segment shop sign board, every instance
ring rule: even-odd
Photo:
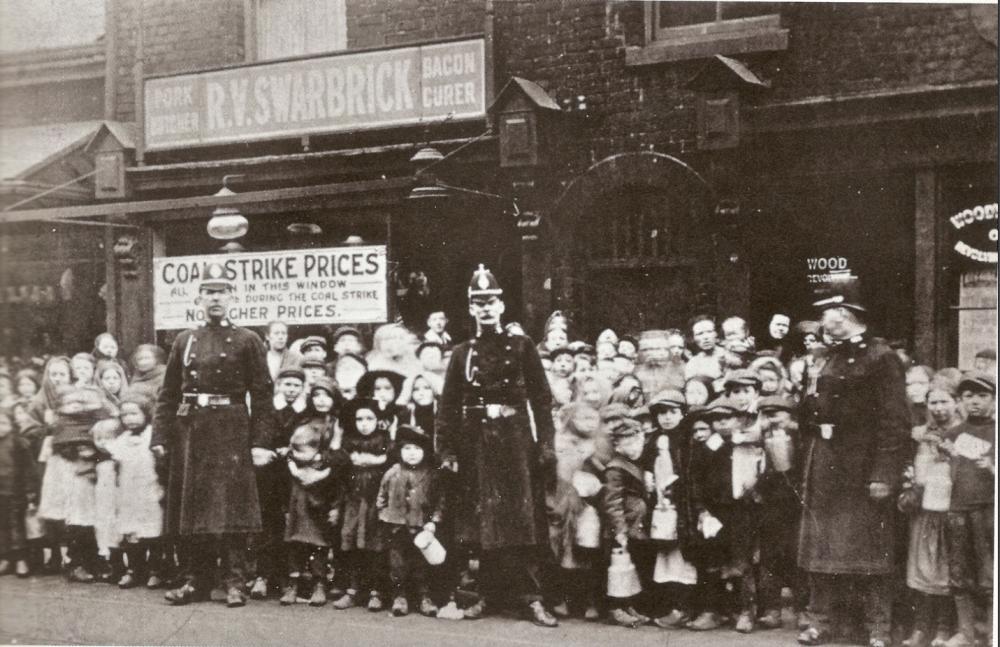
[[[848,257],[843,256],[831,255],[829,256],[812,256],[806,258],[807,279],[809,284],[816,285],[832,284],[856,278],[851,273]]]
[[[955,231],[956,239],[954,250],[960,255],[969,260],[994,265],[998,264],[998,239],[997,216],[998,203],[992,203],[965,209],[952,216],[949,221]]]
[[[413,124],[450,115],[457,120],[485,117],[485,51],[483,38],[478,38],[435,44],[323,56],[147,79],[144,85],[144,146],[148,150],[271,139]]]
[[[173,330],[195,327],[205,316],[196,303],[199,285],[208,264],[222,263],[228,277],[236,286],[228,317],[234,323],[244,326],[263,326],[275,319],[294,325],[382,323],[388,320],[387,257],[385,245],[369,245],[319,249],[237,253],[154,258],[154,321],[156,330]]]

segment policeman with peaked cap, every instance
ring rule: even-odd
[[[480,602],[465,611],[469,618],[481,617],[488,604],[492,610],[505,593],[525,593],[532,622],[541,626],[556,627],[556,619],[542,606],[541,564],[549,545],[544,493],[546,480],[554,475],[553,427],[549,386],[538,353],[529,337],[506,331],[500,326],[505,307],[501,288],[493,274],[481,265],[473,275],[468,291],[470,315],[475,319],[476,331],[474,338],[457,346],[448,365],[436,427],[439,452],[444,466],[455,471],[456,490],[448,509],[454,517],[456,537],[461,544],[480,551]]]
[[[158,460],[169,459],[166,505],[167,531],[176,539],[180,553],[183,583],[164,597],[175,605],[206,599],[212,587],[217,558],[222,557],[228,607],[244,605],[246,535],[262,530],[251,447],[265,447],[268,434],[267,412],[272,390],[264,345],[255,333],[232,324],[226,316],[235,288],[224,266],[217,264],[206,265],[196,301],[206,318],[198,328],[179,333],[172,346],[156,407],[151,445]]]
[[[800,531],[798,562],[810,577],[809,627],[798,637],[801,644],[816,645],[831,640],[832,612],[840,603],[864,594],[864,621],[871,647],[889,645],[894,564],[895,519],[892,493],[899,480],[911,426],[905,392],[905,372],[901,360],[884,341],[868,334],[865,309],[857,297],[857,279],[847,277],[831,286],[832,292],[813,304],[822,314],[822,325],[832,342],[827,360],[818,379],[816,397],[803,413],[802,427],[808,450],[805,459],[805,509]]]

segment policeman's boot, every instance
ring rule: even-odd
[[[544,606],[540,600],[534,600],[529,605],[529,610],[533,624],[537,626],[552,628],[558,626],[558,621]]]

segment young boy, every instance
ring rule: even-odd
[[[757,623],[763,629],[781,628],[781,592],[784,585],[791,589],[799,630],[809,627],[804,609],[809,595],[804,574],[796,565],[798,531],[801,514],[799,495],[795,488],[801,477],[798,425],[794,417],[795,403],[786,396],[765,396],[758,403],[763,430],[763,442],[772,449],[767,453],[768,461],[759,485],[761,498],[760,537],[760,576],[759,607],[764,611]]]
[[[436,343],[444,347],[450,347],[452,343],[451,335],[445,330],[449,320],[443,311],[434,311],[429,314],[426,322],[427,329],[423,337],[424,341]]]
[[[287,447],[292,433],[299,425],[305,423],[310,416],[304,394],[305,375],[301,368],[285,368],[278,373],[270,415],[270,435],[265,446],[257,449],[271,452],[271,460],[255,468],[262,524],[262,533],[254,542],[254,551],[257,561],[257,576],[250,591],[251,599],[266,599],[268,592],[269,583],[276,584],[279,580],[285,559],[283,541],[285,512],[288,499],[288,479],[287,472],[277,459],[277,451]]]
[[[604,473],[603,512],[616,543],[629,551],[646,589],[652,575],[656,554],[656,546],[650,542],[647,524],[650,494],[647,489],[643,470],[639,463],[643,452],[645,439],[637,422],[629,418],[621,418],[614,423],[610,431],[613,447],[613,456],[608,462]],[[634,628],[649,621],[648,617],[636,611],[635,604],[639,601],[635,598],[610,598],[610,619],[614,624]]]
[[[993,557],[995,498],[995,449],[996,433],[995,404],[996,384],[993,375],[974,371],[966,374],[959,384],[959,394],[967,415],[966,421],[948,431],[942,447],[952,455],[952,490],[946,535],[950,549],[949,556],[950,587],[954,595],[958,631],[947,643],[948,647],[961,647],[976,644],[976,605],[986,611],[985,638],[989,639],[993,617]]]
[[[733,316],[724,320],[722,325],[723,337],[723,346],[728,352],[727,361],[730,367],[746,367],[753,358],[755,351],[755,341],[750,335],[749,327],[745,319],[737,316]]]
[[[304,359],[316,359],[325,363],[328,353],[327,348],[327,344],[324,338],[320,336],[308,336],[302,343],[300,347],[300,353]]]
[[[314,357],[304,359],[301,365],[304,381],[304,388],[306,392],[315,384],[317,379],[322,376],[328,376],[328,370],[326,364],[321,360]]]
[[[747,369],[735,369],[726,376],[724,384],[725,395],[733,401],[740,410],[756,415],[761,383],[756,373]]]
[[[686,627],[701,631],[718,628],[728,608],[729,591],[736,591],[739,615],[735,629],[742,633],[749,633],[754,629],[755,611],[755,584],[752,571],[754,555],[758,542],[758,521],[760,510],[755,480],[760,466],[737,460],[736,445],[743,441],[745,429],[753,418],[729,397],[721,397],[708,407],[712,434],[704,443],[694,443],[690,460],[689,492],[692,515],[697,521],[699,547],[696,564],[703,583],[703,612]]]
[[[551,365],[547,373],[549,383],[553,396],[553,405],[559,405],[567,404],[572,399],[572,385],[571,378],[574,372],[575,364],[573,352],[567,346],[553,350],[550,354]]]
[[[428,579],[427,562],[414,544],[414,538],[421,530],[434,534],[443,517],[443,494],[435,477],[432,439],[413,426],[403,425],[397,429],[396,438],[400,462],[392,466],[382,478],[376,503],[382,533],[386,536],[384,542],[388,549],[389,577],[393,592],[392,614],[397,617],[409,614],[408,592],[419,595],[419,612],[426,617],[435,617],[438,609],[431,599]]]

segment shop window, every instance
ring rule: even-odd
[[[780,25],[780,3],[764,2],[647,2],[645,8],[645,47],[628,49],[626,56],[627,65],[646,65],[672,61],[711,57],[717,54],[731,55],[755,52],[785,50],[788,43],[788,32]]]
[[[252,34],[255,45],[256,60],[266,60],[343,50],[347,48],[346,0],[250,0],[250,11],[253,25]]]
[[[958,367],[965,369],[974,367],[976,353],[985,350],[996,350],[998,322],[997,307],[997,270],[993,268],[966,271],[961,275],[959,290],[959,302],[956,308],[958,319]]]

